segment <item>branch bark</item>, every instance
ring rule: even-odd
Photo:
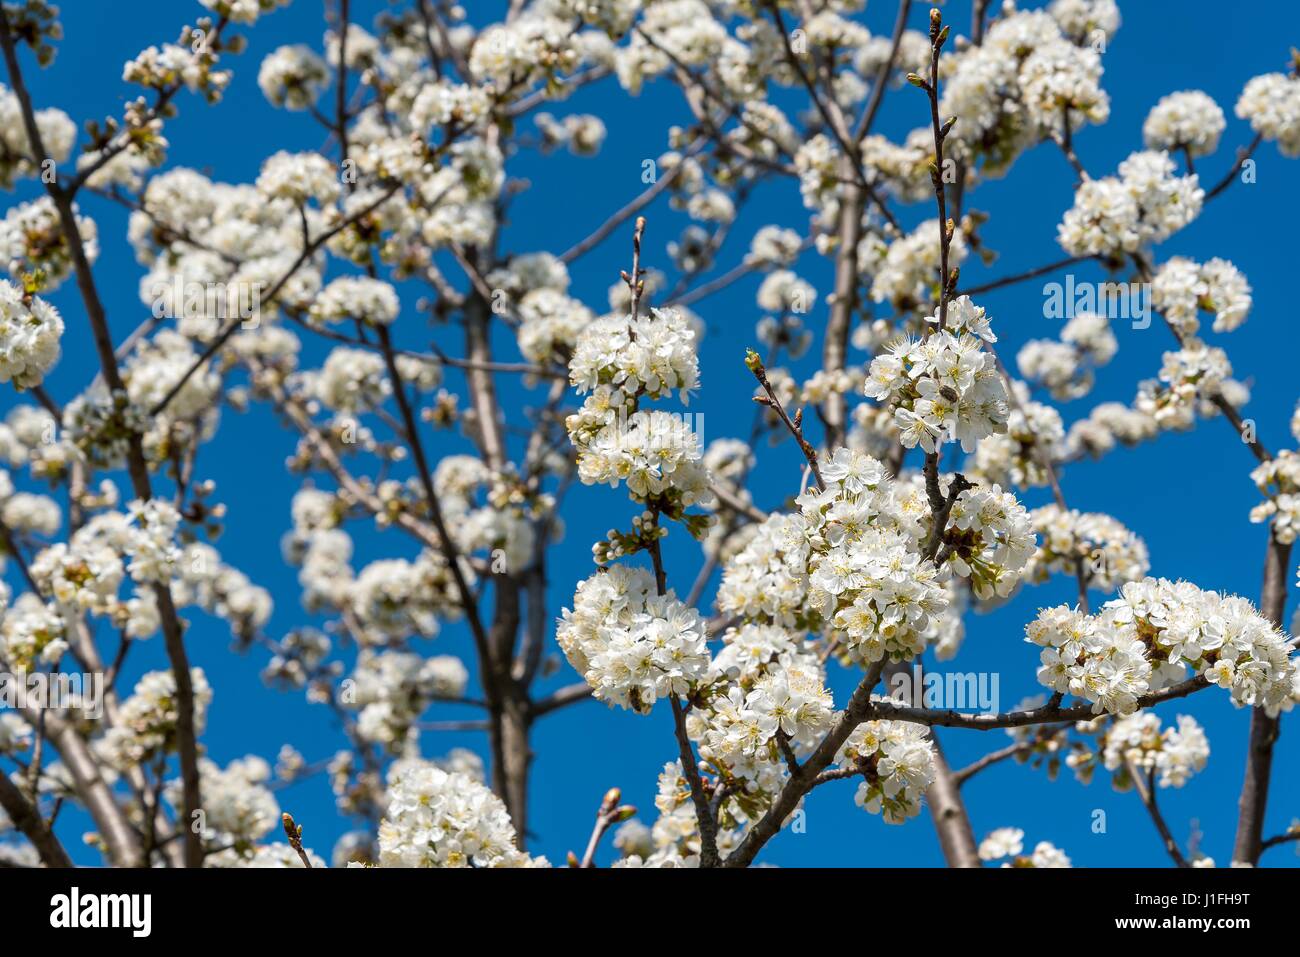
[[[1255,708],[1252,712],[1246,769],[1239,801],[1238,823],[1232,860],[1237,863],[1256,865],[1263,850],[1262,837],[1270,784],[1274,748],[1280,732],[1280,718],[1269,716],[1263,708]],[[1264,572],[1260,614],[1280,628],[1286,601],[1291,545],[1282,543],[1270,534]]]
[[[34,803],[30,802],[8,776],[0,771],[0,805],[18,830],[28,838],[36,849],[42,862],[48,867],[67,868],[73,865],[65,850],[41,816]]]
[[[936,777],[925,795],[945,860],[950,868],[977,868],[981,866],[977,844],[960,789],[960,782],[947,763],[937,736],[931,734],[935,757]]]

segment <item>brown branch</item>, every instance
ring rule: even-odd
[[[1300,841],[1300,827],[1293,827],[1293,829],[1285,833],[1271,837],[1261,842],[1261,851],[1283,844],[1294,841]]]
[[[802,427],[802,411],[796,412],[794,419],[790,418],[776,394],[767,377],[765,367],[762,360],[756,352],[748,349],[745,362],[765,392],[765,396],[756,396],[754,401],[773,409],[795,439],[810,468],[819,489],[824,491],[825,487],[820,470],[817,450],[805,439]]]
[[[695,809],[701,840],[701,868],[719,867],[720,862],[717,844],[717,823],[712,811],[685,724],[685,715],[677,695],[673,693],[670,697],[681,764],[689,785]]]
[[[976,487],[974,483],[969,482],[961,473],[954,473],[950,480],[947,495],[940,493],[937,500],[931,496],[932,512],[932,526],[930,534],[922,549],[923,556],[933,561],[941,543],[955,502],[962,492]],[[928,491],[933,479],[934,490],[938,491],[937,454],[931,453],[926,456],[925,474]],[[938,507],[934,507],[937,501]]]
[[[937,8],[932,8],[930,15],[931,64],[929,81],[918,84],[926,92],[929,101],[934,148],[934,162],[930,171],[935,192],[940,236],[940,252],[938,330],[943,332],[946,327],[947,303],[957,278],[956,271],[949,272],[950,247],[955,225],[947,216],[946,193],[943,180],[944,154],[943,146],[947,135],[956,121],[956,117],[941,123],[938,110],[939,92],[939,61],[941,49],[948,35],[948,28],[942,25],[941,14]]]
[[[532,702],[530,709],[531,717],[535,719],[572,704],[592,699],[590,686],[585,682],[571,684],[558,690],[547,697]]]
[[[1237,180],[1241,165],[1251,156],[1261,143],[1263,139],[1263,133],[1258,133],[1247,146],[1238,149],[1235,162],[1222,179],[1211,189],[1206,193],[1205,202],[1212,200],[1222,193]]]
[[[688,306],[730,286],[750,273],[765,268],[765,264],[758,261],[746,259],[726,272],[694,288],[686,291],[668,300],[664,305],[671,306]],[[805,238],[800,248],[800,253],[811,247],[813,243],[811,239]]]
[[[27,837],[37,851],[43,864],[48,867],[67,868],[74,866],[67,853],[41,815],[34,803],[30,802],[6,774],[0,771],[0,805],[15,827]]]
[[[1156,797],[1155,770],[1151,768],[1145,776],[1141,775],[1131,762],[1126,762],[1129,773],[1139,797],[1151,818],[1161,838],[1165,848],[1177,867],[1186,868],[1190,866],[1168,826],[1159,808]]]
[[[899,7],[893,30],[889,55],[882,63],[874,79],[869,100],[854,131],[854,138],[857,143],[869,134],[883,100],[888,83],[889,75],[895,67],[910,10],[912,0],[900,0]]]
[[[1097,258],[1089,255],[1071,256],[1027,271],[995,280],[979,285],[958,290],[953,294],[958,296],[965,295],[973,296],[1038,277],[1065,267],[1092,259]]]
[[[336,92],[336,111],[334,131],[340,147],[340,164],[346,164],[349,159],[349,144],[347,127],[348,115],[346,96],[346,89],[349,72],[347,65],[347,45],[350,23],[350,0],[339,0],[338,33],[338,54]],[[356,185],[354,181],[348,181],[349,191],[354,191]]]
[[[494,676],[496,658],[480,615],[476,598],[461,567],[459,550],[446,524],[440,501],[432,482],[432,475],[403,379],[397,366],[388,326],[380,324],[377,331],[379,341],[409,447],[412,453],[427,508],[463,607],[484,672],[484,689],[494,722],[500,723],[501,696]]]
[[[890,700],[873,701],[868,709],[871,720],[883,719],[907,721],[932,726],[957,727],[980,731],[1054,723],[1093,720],[1098,716],[1087,703],[1066,707],[1051,702],[1038,708],[993,714],[970,714],[949,709],[941,710],[909,706]],[[1165,701],[1184,697],[1210,686],[1209,679],[1204,675],[1198,675],[1170,687],[1137,697],[1138,708],[1146,707]]]
[[[1239,803],[1238,823],[1234,845],[1233,863],[1256,865],[1263,850],[1262,834],[1267,805],[1275,745],[1280,732],[1280,717],[1270,717],[1263,708],[1255,707],[1252,712],[1246,768]],[[1287,597],[1291,545],[1280,542],[1270,533],[1261,593],[1260,613],[1274,625],[1280,628]]]
[[[960,789],[960,782],[948,766],[937,736],[931,734],[936,776],[926,793],[926,799],[939,839],[942,852],[949,867],[976,868],[981,866],[977,844]]]
[[[991,752],[953,773],[953,778],[959,786],[964,784],[971,778],[985,769],[1001,762],[1032,750],[1035,742],[1029,741],[1022,741]]]
[[[1068,105],[1062,105],[1062,116],[1063,130],[1060,139],[1055,140],[1060,147],[1066,159],[1076,174],[1076,188],[1089,178],[1086,170],[1076,154],[1073,144],[1073,135]]]

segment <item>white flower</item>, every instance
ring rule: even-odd
[[[431,764],[415,764],[396,776],[387,790],[387,809],[379,828],[379,867],[518,867],[547,866],[544,858],[534,859],[515,848],[516,834],[504,805],[486,786],[460,773],[449,773]]]
[[[1207,155],[1215,151],[1226,124],[1223,112],[1215,101],[1205,93],[1195,90],[1177,92],[1164,96],[1151,111],[1144,122],[1143,135],[1147,148],[1174,152],[1185,149],[1193,156]]]
[[[42,171],[36,160],[36,152],[30,145],[18,97],[0,84],[0,143],[3,147],[0,158],[0,184],[11,190],[18,178],[39,175]],[[51,108],[36,111],[34,116],[38,133],[47,155],[57,163],[66,163],[77,137],[77,126],[63,111]]]
[[[0,225],[0,258],[14,279],[20,280],[23,273],[40,270],[44,275],[44,290],[51,293],[73,272],[73,264],[59,214],[48,195],[10,207]],[[90,218],[77,215],[76,220],[86,259],[93,264],[98,256],[99,248],[97,226]]]
[[[773,225],[763,227],[756,231],[752,239],[748,260],[759,264],[785,266],[791,265],[797,257],[803,241],[796,231]]]
[[[234,22],[253,25],[261,15],[272,12],[278,7],[288,5],[289,0],[198,0],[204,7],[222,15],[228,15]]]
[[[41,666],[57,665],[68,648],[65,621],[55,608],[49,607],[35,594],[28,592],[21,595],[5,613],[0,621],[0,651],[5,662],[18,674],[24,674]]]
[[[679,391],[684,403],[698,384],[698,364],[694,344],[695,334],[680,311],[651,309],[649,315],[638,317],[609,316],[589,324],[579,337],[570,364],[570,380],[580,394],[589,392],[599,385],[609,384],[629,396],[643,392],[652,399]]]
[[[379,645],[414,637],[433,638],[439,631],[439,617],[453,617],[457,606],[451,597],[454,584],[447,563],[441,554],[425,549],[414,562],[401,559],[381,559],[368,564],[348,586],[345,599],[360,628],[360,634],[354,635],[357,640],[369,645]]]
[[[959,441],[966,452],[974,451],[982,438],[1007,431],[1009,410],[1006,390],[991,354],[983,350],[982,343],[996,341],[983,309],[974,305],[966,296],[954,302],[953,328],[931,334],[918,341],[903,338],[890,343],[871,361],[864,393],[892,406],[902,445],[910,448],[919,445],[929,453],[948,441]],[[937,314],[926,321],[938,323]]]
[[[279,47],[263,59],[258,73],[257,82],[263,94],[272,105],[293,110],[304,110],[313,107],[329,83],[329,71],[324,61],[307,46],[298,44]]]
[[[1114,35],[1120,24],[1120,13],[1115,0],[1053,0],[1047,10],[1058,23],[1063,33],[1071,39],[1092,41],[1095,31],[1107,40]]]
[[[319,153],[301,153],[293,154],[280,150],[264,162],[257,180],[257,189],[268,197],[285,199],[301,206],[313,199],[323,205],[333,202],[339,195],[340,189],[337,169],[331,161]]]
[[[1149,569],[1148,551],[1143,540],[1111,516],[1099,513],[1082,513],[1076,510],[1063,511],[1054,503],[1032,511],[1030,516],[1034,527],[1042,539],[1026,570],[1026,577],[1035,582],[1044,582],[1054,571],[1072,578],[1082,572],[1089,587],[1112,592],[1126,582],[1142,580]]]
[[[462,128],[472,127],[487,116],[491,106],[491,98],[487,90],[481,87],[454,83],[444,80],[426,84],[415,98],[411,106],[410,117],[412,125],[426,136],[432,127],[453,123]]]
[[[601,701],[646,714],[659,697],[688,694],[708,671],[709,661],[704,624],[696,611],[682,604],[671,591],[662,596],[656,595],[653,577],[643,569],[617,565],[596,573],[578,585],[572,610],[564,609],[555,636],[573,667],[579,671]]]
[[[201,798],[204,813],[201,824],[204,842],[211,847],[223,847],[239,841],[253,844],[281,825],[281,810],[273,794],[266,785],[272,773],[266,761],[255,755],[231,762],[224,770],[206,757],[199,760]],[[179,780],[169,781],[164,793],[174,808],[182,808],[182,789]]]
[[[1005,827],[994,830],[979,844],[978,854],[982,861],[991,861],[1010,856],[1014,857],[1022,852],[1024,831],[1018,828]]]
[[[581,303],[555,288],[544,287],[528,291],[520,301],[518,310],[521,322],[517,332],[521,353],[531,361],[541,364],[549,363],[558,355],[562,356],[571,352],[582,332],[593,319],[593,313]]]
[[[1105,732],[1102,742],[1102,758],[1106,769],[1122,773],[1153,772],[1159,775],[1157,783],[1160,788],[1182,787],[1195,773],[1204,769],[1210,753],[1208,741],[1201,727],[1192,716],[1178,715],[1176,727],[1161,729],[1160,717],[1151,711],[1142,711],[1118,720]]]
[[[1038,868],[1070,868],[1071,864],[1069,857],[1062,851],[1049,842],[1043,841],[1037,844],[1026,866]]]
[[[937,219],[923,221],[910,233],[890,243],[871,284],[871,299],[877,303],[890,302],[908,309],[934,301],[940,262],[940,225]],[[967,251],[964,235],[959,227],[954,232],[949,251],[949,267],[958,266],[966,259]]]
[[[1102,70],[1100,55],[1092,47],[1075,45],[1064,40],[1056,40],[1039,46],[1020,66],[1019,79],[1027,114],[1040,130],[1059,134],[1063,129],[1067,110],[1071,127],[1076,130],[1087,122],[1102,124],[1109,118],[1109,96],[1099,87]]]
[[[1287,639],[1244,599],[1202,590],[1189,583],[1148,578],[1122,585],[1119,596],[1095,615],[1086,615],[1062,606],[1044,610],[1026,629],[1027,640],[1044,647],[1039,682],[1056,691],[1081,696],[1093,704],[1093,711],[1126,716],[1137,710],[1138,698],[1183,680],[1189,666],[1230,690],[1234,705],[1263,707],[1271,715],[1291,708],[1297,669]]]
[[[1162,241],[1195,219],[1205,197],[1195,175],[1174,176],[1175,164],[1166,152],[1146,151],[1132,154],[1119,166],[1118,177],[1085,180],[1077,191],[1073,208],[1067,211],[1058,229],[1058,240],[1064,249],[1074,255],[1116,255],[1134,251],[1143,245]]]
[[[927,727],[913,723],[886,721],[867,721],[855,728],[836,755],[835,761],[839,768],[860,770],[863,776],[855,797],[855,802],[869,812],[881,814],[887,823],[900,824],[920,813],[922,798],[936,777],[935,755]]]
[[[376,352],[340,346],[331,351],[322,368],[313,379],[315,397],[327,407],[342,412],[355,412],[372,408],[382,403],[392,389],[383,356]]]
[[[1235,107],[1237,117],[1250,121],[1251,128],[1266,139],[1276,141],[1283,155],[1289,157],[1300,156],[1300,79],[1279,73],[1271,73],[1252,78],[1246,85]]]
[[[0,383],[12,381],[19,390],[38,386],[60,357],[60,340],[64,330],[64,324],[57,310],[39,297],[26,297],[20,288],[5,280],[0,280]]]
[[[117,770],[124,771],[145,763],[158,754],[175,748],[178,711],[175,680],[171,671],[153,671],[142,676],[130,697],[120,705],[118,721],[105,734],[104,746],[107,759]],[[202,732],[212,693],[201,668],[191,668],[194,706],[193,722],[196,735]]]
[[[816,302],[816,290],[808,283],[789,270],[778,270],[768,275],[760,286],[757,296],[757,302],[760,308],[766,311],[778,313],[792,312],[800,314],[810,312]]]
[[[354,318],[373,326],[392,324],[401,307],[395,290],[388,283],[362,276],[350,276],[333,280],[323,289],[311,308],[310,315],[314,321],[332,324],[337,323],[346,318]]]

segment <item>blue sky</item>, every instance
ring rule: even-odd
[[[1248,476],[1254,460],[1225,423],[1216,419],[1102,461],[1071,464],[1062,475],[1065,498],[1076,509],[1108,512],[1145,536],[1153,574],[1258,599],[1266,533],[1246,517],[1259,498]],[[1218,154],[1197,162],[1207,184],[1218,180],[1250,132],[1231,109],[1249,77],[1286,67],[1290,37],[1274,27],[1274,4],[1193,1],[1177,5],[1130,1],[1104,60],[1112,107],[1110,123],[1077,134],[1076,151],[1093,176],[1106,174],[1141,143],[1141,121],[1160,96],[1181,89],[1204,89],[1230,117]],[[1267,144],[1258,151],[1258,183],[1234,186],[1156,255],[1223,256],[1238,264],[1254,286],[1254,308],[1244,328],[1212,341],[1228,349],[1238,378],[1251,384],[1254,396],[1246,410],[1270,449],[1293,445],[1287,426],[1296,398],[1290,352],[1274,346],[1279,322],[1290,322],[1293,257],[1280,232],[1298,213],[1293,166]],[[564,250],[642,190],[641,161],[664,152],[667,127],[690,121],[677,91],[661,82],[631,102],[610,82],[581,91],[551,112],[596,112],[610,132],[598,159],[521,154],[509,171],[533,184],[512,206],[503,246],[507,251]],[[544,719],[535,727],[530,846],[556,860],[584,845],[602,793],[616,784],[651,822],[656,773],[676,753],[667,709],[643,718],[587,702]],[[169,160],[226,181],[250,181],[270,152],[320,148],[325,135],[307,115],[273,110],[254,82],[260,59],[280,44],[305,42],[319,49],[324,28],[321,4],[300,0],[248,30],[249,51],[225,64],[236,72],[223,102],[213,109],[183,94],[180,117],[168,124]],[[977,838],[999,826],[1023,827],[1028,845],[1049,839],[1081,865],[1163,865],[1161,843],[1134,794],[1115,794],[1103,780],[1081,787],[1067,774],[1051,785],[1042,772],[1005,764],[973,780],[965,791]],[[273,593],[277,607],[269,629],[275,635],[304,622],[295,574],[278,554],[295,483],[282,467],[295,442],[264,408],[240,417],[226,412],[218,437],[199,458],[198,475],[215,480],[230,514],[221,554]],[[117,114],[133,91],[120,82],[121,64],[145,46],[170,40],[202,10],[187,0],[139,0],[129,5],[63,0],[65,35],[53,68],[27,77],[38,106],[58,105],[80,122]],[[221,623],[198,618],[187,637],[192,660],[205,669],[216,692],[203,743],[219,764],[253,752],[271,759],[286,741],[315,762],[344,744],[324,709],[262,686],[263,654],[234,655]],[[1008,176],[971,192],[967,207],[992,213],[983,237],[1000,255],[990,267],[968,262],[962,285],[982,282],[1061,258],[1054,228],[1071,201],[1072,176],[1059,151],[1045,145],[1020,158]],[[928,815],[896,828],[854,807],[851,782],[820,788],[808,800],[806,833],[779,835],[761,859],[780,865],[935,866],[943,862]],[[1162,807],[1175,835],[1184,840],[1195,818],[1207,852],[1224,864],[1230,857],[1249,716],[1214,690],[1159,709],[1166,720],[1190,712],[1206,726],[1212,749],[1209,768],[1182,790],[1161,792]],[[709,327],[701,348],[702,390],[690,408],[705,415],[705,440],[749,433],[751,378],[741,361],[759,315],[752,276],[695,307]],[[1027,590],[993,613],[968,616],[966,644],[950,670],[999,672],[1002,708],[1037,690],[1035,649],[1023,642],[1023,627],[1041,607],[1074,599],[1070,581]],[[621,491],[579,487],[567,498],[565,540],[550,560],[550,614],[571,602],[573,585],[591,572],[590,544],[616,523],[626,526],[634,508]],[[87,196],[82,207],[98,221],[102,250],[94,270],[118,341],[146,315],[136,293],[142,272],[125,241],[125,214],[115,205]],[[1100,372],[1093,395],[1061,408],[1068,424],[1102,400],[1132,401],[1137,380],[1154,376],[1172,339],[1158,323],[1142,331],[1117,323],[1120,356]],[[1042,313],[1042,280],[982,296],[1009,361],[1024,341],[1060,331]],[[792,183],[760,188],[717,258],[716,273],[740,261],[755,228],[773,222],[803,231],[808,220]],[[306,827],[305,841],[323,855],[347,828],[323,777],[281,791],[281,803]],[[64,402],[96,369],[73,282],[53,296],[69,325],[63,361],[46,385]],[[573,267],[574,293],[600,311],[630,252],[622,231]],[[798,453],[788,444],[762,449],[753,489],[758,503],[772,508],[799,486]],[[1265,834],[1280,832],[1300,811],[1292,796],[1300,779],[1295,735],[1283,733]],[[877,128],[896,137],[927,120],[923,94],[906,88],[889,94]],[[668,267],[664,249],[687,221],[660,201],[648,211],[647,266]],[[946,731],[941,738],[954,767],[1008,742],[1005,734]],[[680,532],[665,547],[670,583],[684,594],[699,568],[698,552]],[[831,276],[826,263],[808,254],[796,269],[820,290],[808,325],[820,333]],[[358,537],[358,561],[411,551],[407,541],[393,535]],[[423,748],[433,757],[456,745],[485,750],[481,734],[429,734]],[[166,664],[161,639],[135,650],[126,679]],[[543,396],[502,377],[503,405],[508,411],[539,405]],[[79,844],[86,818],[66,811],[60,832],[79,861],[97,858]],[[424,652],[470,654],[466,630],[450,625]],[[422,349],[429,336],[413,310],[396,331],[402,344]],[[887,33],[896,7],[874,0],[865,18],[873,32]],[[388,3],[354,0],[354,19],[366,25]],[[468,451],[462,439],[433,439],[432,455]],[[563,660],[543,689],[570,683],[577,677]],[[930,204],[905,209],[905,224],[934,216]],[[1293,865],[1290,848],[1266,853],[1265,864]],[[969,21],[968,3],[949,4],[956,29]],[[839,673],[832,682],[842,702],[854,676]],[[1107,812],[1106,834],[1091,831],[1095,809]],[[516,358],[509,337],[498,338],[498,358]],[[816,367],[812,354],[793,368],[801,380]],[[463,709],[445,707],[430,718],[473,717]],[[1023,496],[1031,508],[1049,500],[1041,488]],[[485,19],[506,3],[475,1]],[[911,26],[923,29],[926,5],[917,3]],[[441,329],[437,340],[454,355],[458,344]],[[29,182],[5,203],[34,194]],[[16,400],[4,390],[0,413]]]

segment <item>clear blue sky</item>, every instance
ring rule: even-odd
[[[1208,421],[1196,430],[1064,470],[1063,487],[1071,507],[1111,513],[1146,538],[1153,574],[1258,599],[1266,533],[1246,519],[1258,496],[1248,476],[1253,460],[1223,421]],[[1139,144],[1142,120],[1162,94],[1199,87],[1214,97],[1230,118],[1220,151],[1198,163],[1207,181],[1216,181],[1250,132],[1231,110],[1250,76],[1285,68],[1290,40],[1275,3],[1179,3],[1125,2],[1124,23],[1104,59],[1112,120],[1076,136],[1077,152],[1094,176],[1108,173]],[[1297,216],[1296,168],[1268,144],[1258,152],[1258,183],[1235,186],[1157,254],[1230,258],[1254,286],[1255,305],[1245,326],[1222,341],[1254,396],[1246,411],[1270,449],[1293,445],[1286,427],[1296,400],[1292,357],[1274,344],[1280,324],[1292,322],[1293,254],[1280,229]],[[510,171],[533,182],[512,208],[504,244],[507,251],[562,251],[641,191],[641,163],[666,149],[666,128],[690,120],[675,88],[660,83],[632,102],[608,82],[549,109],[601,114],[610,134],[598,159],[523,154]],[[676,754],[667,710],[642,718],[589,702],[545,719],[535,728],[530,845],[555,861],[584,845],[602,792],[617,784],[651,823],[656,774]],[[273,110],[255,86],[259,60],[278,45],[302,41],[319,49],[324,26],[321,3],[299,0],[248,30],[249,52],[224,64],[236,73],[223,103],[212,109],[182,94],[180,118],[168,124],[169,164],[195,167],[222,181],[250,181],[275,149],[319,149],[325,136],[308,116]],[[1164,865],[1161,844],[1134,795],[1114,793],[1103,780],[1082,788],[1067,772],[1055,785],[1030,768],[1002,766],[974,780],[965,792],[978,838],[999,825],[1022,827],[1028,844],[1050,839],[1081,865]],[[241,417],[226,412],[219,435],[199,458],[198,475],[214,479],[230,514],[221,554],[275,595],[275,634],[308,621],[299,607],[296,574],[278,556],[295,482],[281,466],[295,442],[263,408]],[[28,77],[38,106],[58,105],[77,121],[119,114],[130,90],[120,80],[122,63],[150,43],[169,41],[202,10],[187,0],[137,0],[130,4],[62,0],[65,37],[53,68]],[[198,617],[187,638],[193,661],[207,671],[215,692],[204,743],[219,764],[252,752],[271,760],[286,741],[315,762],[345,743],[324,710],[261,685],[262,652],[234,656],[222,624]],[[990,268],[969,263],[962,283],[978,283],[1062,257],[1054,228],[1071,201],[1071,175],[1058,151],[1043,146],[1019,160],[1008,177],[975,190],[967,205],[993,213],[984,237],[1001,255]],[[854,807],[852,783],[821,788],[809,798],[806,834],[780,834],[762,858],[779,865],[937,865],[943,862],[928,815],[896,828]],[[1207,727],[1212,749],[1209,768],[1182,790],[1161,793],[1164,813],[1180,840],[1198,819],[1205,851],[1224,864],[1230,857],[1249,716],[1214,690],[1160,709],[1167,720],[1191,712]],[[748,433],[752,380],[741,361],[759,314],[753,298],[759,279],[751,277],[696,307],[709,327],[701,351],[703,389],[691,409],[705,413],[705,440]],[[968,618],[966,645],[950,669],[999,672],[1003,708],[1036,691],[1036,649],[1023,642],[1023,627],[1039,607],[1074,600],[1070,582],[1026,590],[997,612]],[[576,488],[564,508],[568,535],[549,565],[551,615],[572,601],[573,584],[591,572],[590,543],[633,512],[622,490]],[[82,207],[98,221],[102,251],[94,270],[118,341],[145,316],[136,292],[141,272],[126,242],[123,210],[89,196]],[[1154,376],[1172,340],[1159,324],[1137,331],[1119,322],[1120,356],[1100,373],[1093,395],[1062,408],[1068,424],[1102,400],[1132,401],[1138,379]],[[1008,359],[1029,338],[1054,336],[1059,330],[1042,318],[1041,284],[1030,283],[984,296]],[[792,183],[761,189],[717,259],[719,272],[740,260],[755,228],[773,222],[802,230],[807,220]],[[317,778],[280,792],[281,803],[305,826],[307,843],[324,856],[349,824],[336,813],[327,780]],[[64,402],[96,369],[74,283],[53,296],[68,324],[63,361],[46,385]],[[574,292],[599,311],[629,253],[622,233],[574,267]],[[1265,833],[1277,833],[1299,812],[1296,735],[1283,728]],[[797,453],[788,443],[760,451],[755,499],[772,507],[799,484]],[[923,94],[907,88],[889,95],[879,128],[896,136],[926,121]],[[668,266],[663,248],[687,221],[661,203],[651,208],[646,265]],[[941,738],[955,767],[1008,742],[1004,733],[945,732]],[[670,583],[685,593],[699,566],[698,552],[677,532],[666,548]],[[831,272],[811,254],[796,268],[820,290],[810,327],[821,329]],[[462,745],[484,752],[482,735],[428,734],[423,746],[430,757]],[[356,562],[410,551],[405,540],[362,536]],[[126,687],[144,670],[166,666],[161,638],[135,650]],[[66,812],[61,833],[79,861],[97,857],[79,845],[86,818]],[[471,654],[466,631],[453,625],[426,652]],[[865,18],[873,32],[887,33],[895,6],[874,0]],[[415,349],[428,342],[423,324],[411,311],[397,335]],[[502,382],[506,410],[538,405],[541,397]],[[366,24],[389,5],[379,0],[353,0],[354,20]],[[468,451],[464,442],[439,438],[433,454]],[[948,5],[957,30],[969,21],[967,2]],[[1290,848],[1266,853],[1265,864],[1293,865]],[[1108,833],[1091,833],[1092,811],[1106,810]],[[505,0],[475,0],[471,8],[494,16]],[[908,223],[934,215],[925,203],[904,212]],[[853,678],[841,673],[833,681],[841,704]],[[546,687],[576,680],[566,663]],[[912,26],[923,29],[927,5],[917,3]],[[816,365],[811,355],[794,368],[803,379]],[[1030,507],[1047,502],[1045,489],[1024,496]],[[431,718],[472,717],[449,706]],[[0,414],[15,400],[8,388],[0,393]],[[512,343],[502,337],[498,355],[514,358]],[[34,194],[29,182],[5,202]],[[441,344],[453,354],[458,344],[442,332]],[[312,344],[306,354],[317,362],[325,350]]]

